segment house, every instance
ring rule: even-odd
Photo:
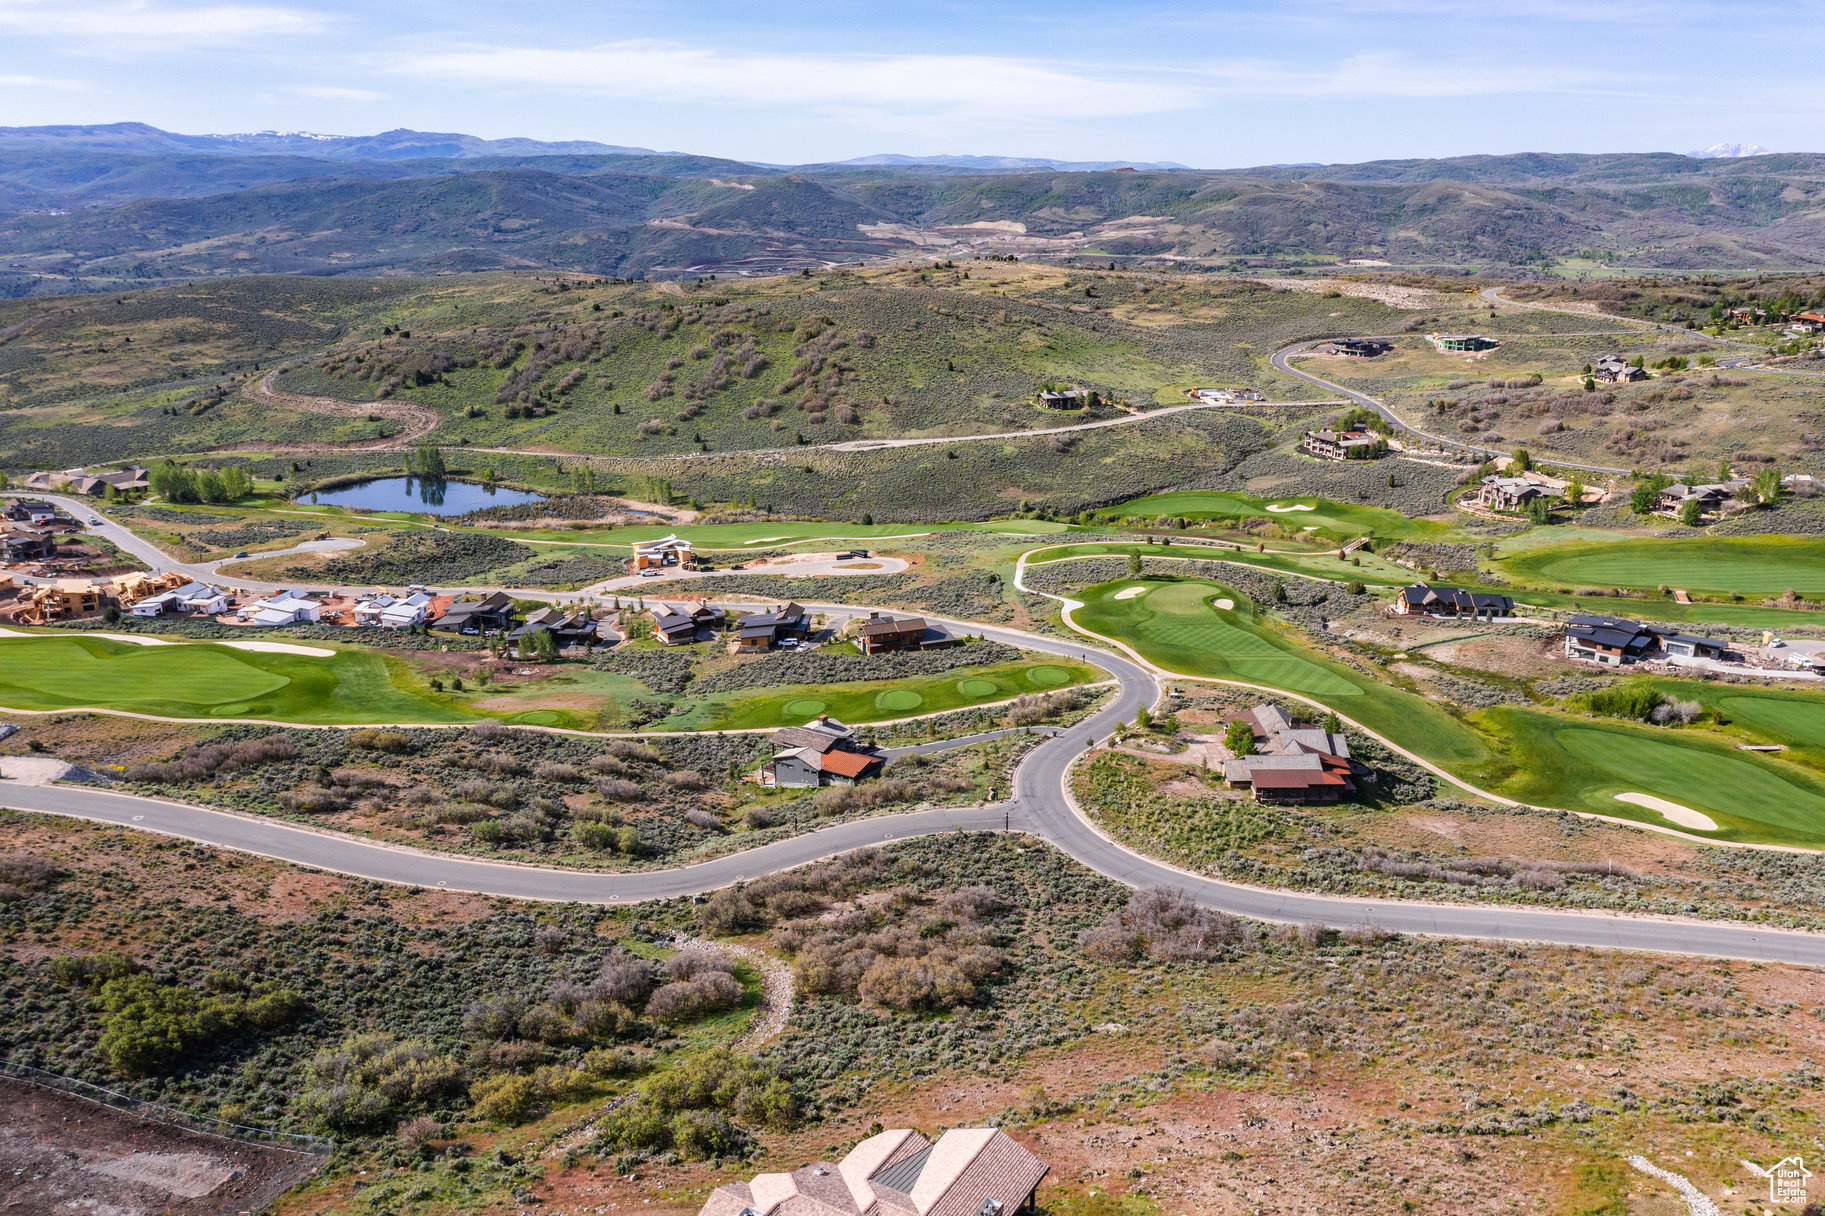
[[[1343,735],[1324,731],[1295,720],[1276,705],[1260,705],[1230,719],[1247,724],[1255,738],[1255,753],[1230,759],[1224,764],[1224,780],[1232,788],[1251,788],[1258,802],[1307,804],[1336,802],[1357,792],[1359,782],[1372,779],[1367,767],[1352,759],[1347,740]]]
[[[1038,1185],[1050,1169],[1043,1160],[997,1128],[955,1128],[947,1131],[934,1143],[910,1128],[883,1131],[859,1142],[837,1165],[820,1162],[792,1171],[756,1175],[752,1180],[727,1183],[712,1191],[700,1210],[700,1216],[1016,1216],[1032,1207]]]
[[[1712,659],[1722,659],[1728,648],[1728,642],[1716,639],[1679,633],[1660,634],[1656,631],[1661,647],[1668,657]]]
[[[1566,657],[1616,667],[1642,661],[1655,649],[1658,640],[1656,635],[1639,622],[1607,616],[1591,615],[1578,615],[1571,618],[1566,628],[1565,651]]]
[[[1307,454],[1322,459],[1342,460],[1365,457],[1376,453],[1378,445],[1385,447],[1385,440],[1375,432],[1361,429],[1343,430],[1322,429],[1305,433],[1299,449]]]
[[[892,651],[918,650],[923,648],[927,625],[922,617],[893,618],[872,611],[858,629],[856,641],[863,654],[874,654]]]
[[[114,577],[109,586],[109,594],[124,607],[130,607],[147,598],[185,585],[187,581],[182,575],[172,572],[153,574],[142,572],[131,572]]]
[[[1444,333],[1435,336],[1434,340],[1440,352],[1480,352],[1498,347],[1500,342],[1480,334],[1454,334]]]
[[[1416,583],[1400,590],[1391,611],[1397,615],[1423,615],[1437,617],[1506,617],[1513,615],[1514,603],[1512,598],[1498,593],[1474,592],[1455,587]]]
[[[134,464],[127,466],[121,470],[99,475],[99,480],[114,487],[118,491],[124,491],[147,488],[149,484],[148,471],[145,467]]]
[[[431,598],[426,591],[417,591],[403,597],[380,593],[357,602],[352,612],[354,623],[359,626],[394,628],[406,628],[423,622],[430,609]]]
[[[10,521],[27,523],[35,527],[50,522],[56,518],[56,508],[50,503],[39,501],[21,501],[12,502],[6,510],[5,517]]]
[[[34,561],[54,556],[56,551],[55,538],[49,533],[24,529],[0,532],[0,560],[10,563]]]
[[[1055,391],[1047,390],[1039,392],[1037,396],[1038,403],[1043,407],[1058,410],[1072,410],[1094,406],[1098,400],[1098,394],[1084,386],[1074,386],[1068,389]]]
[[[1377,339],[1339,339],[1317,347],[1318,352],[1354,358],[1375,358],[1393,349],[1393,343]]]
[[[40,584],[24,590],[14,611],[14,620],[29,625],[44,625],[56,620],[86,615],[101,610],[103,594],[91,581],[77,579],[61,579],[53,583]]]
[[[1221,405],[1234,405],[1254,403],[1265,400],[1263,393],[1254,390],[1232,389],[1198,388],[1192,391],[1198,399],[1206,404]]]
[[[141,594],[129,604],[131,615],[143,617],[156,617],[168,614],[179,615],[219,615],[228,611],[231,602],[228,593],[222,589],[196,582],[188,582],[165,590]],[[146,590],[150,583],[139,584],[136,590]]]
[[[321,603],[283,590],[265,598],[240,607],[238,615],[241,619],[255,625],[270,627],[302,623],[317,623],[320,619]]]
[[[1477,506],[1492,510],[1521,510],[1532,502],[1553,497],[1547,487],[1527,476],[1513,477],[1492,475],[1483,478],[1472,499]]]
[[[1596,362],[1593,369],[1593,378],[1601,382],[1610,383],[1625,383],[1649,379],[1649,373],[1642,368],[1633,366],[1618,355],[1605,355]]]
[[[672,534],[663,538],[634,544],[630,568],[636,571],[669,567],[689,568],[695,564],[696,558],[692,544]]]
[[[590,644],[595,638],[597,625],[585,612],[566,613],[552,606],[535,611],[527,616],[525,623],[507,634],[508,640],[522,644],[522,654],[525,639],[536,633],[546,632],[551,634],[558,649]]]
[[[798,603],[789,603],[774,612],[754,614],[741,617],[737,624],[736,651],[753,652],[770,650],[789,639],[796,641],[801,640],[809,633],[810,623],[808,615]]]
[[[885,762],[883,757],[861,746],[852,729],[834,719],[821,716],[802,727],[786,727],[774,733],[770,741],[780,750],[762,766],[757,775],[759,783],[766,787],[791,788],[812,788],[835,784],[850,784],[878,773]]]
[[[77,468],[54,472],[38,472],[25,477],[24,484],[27,489],[43,491],[58,491],[88,496],[98,495],[105,492],[107,485],[101,478],[90,475],[85,469]]]
[[[517,617],[517,609],[511,597],[502,592],[495,592],[481,600],[452,603],[432,624],[432,629],[472,636],[483,636],[490,632],[504,633],[511,629]]]
[[[711,640],[726,624],[726,612],[700,599],[674,606],[661,605],[653,610],[654,637],[670,646]]]
[[[1665,487],[1660,493],[1656,509],[1662,514],[1677,515],[1690,501],[1698,501],[1700,514],[1714,514],[1721,512],[1733,495],[1750,484],[1746,479],[1735,479],[1724,482],[1696,484],[1676,483]]]

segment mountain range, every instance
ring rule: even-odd
[[[400,130],[365,137],[276,132],[188,136],[129,124],[0,129],[0,295],[107,289],[233,273],[351,275],[521,268],[655,276],[772,273],[864,260],[985,254],[1217,268],[1289,268],[1344,259],[1429,269],[1545,267],[1564,258],[1668,269],[1811,267],[1825,263],[1825,156],[1717,146],[1698,154],[1522,154],[1192,171],[1180,165],[957,155],[920,158],[887,153],[839,163],[787,167],[584,141],[558,143]]]

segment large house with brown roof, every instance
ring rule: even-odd
[[[857,645],[865,655],[884,652],[921,649],[927,626],[922,617],[894,618],[871,612],[869,618],[860,625],[857,634]]]
[[[757,779],[764,787],[801,788],[851,784],[878,773],[885,762],[883,757],[861,745],[852,728],[825,715],[799,727],[787,727],[775,732],[769,740],[780,750],[758,770]]]
[[[994,1128],[958,1128],[945,1132],[934,1144],[914,1129],[887,1130],[862,1141],[837,1164],[818,1162],[787,1173],[766,1173],[715,1188],[700,1210],[700,1216],[1014,1216],[1032,1206],[1038,1184],[1049,1170],[1047,1164],[1004,1132]]]
[[[1255,742],[1255,753],[1230,759],[1224,765],[1224,781],[1232,788],[1252,788],[1256,802],[1295,804],[1330,803],[1355,795],[1360,781],[1372,778],[1369,769],[1351,758],[1348,742],[1342,734],[1329,732],[1295,720],[1277,705],[1263,704],[1236,716],[1251,729]]]

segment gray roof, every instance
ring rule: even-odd
[[[904,1194],[910,1193],[931,1156],[934,1146],[928,1146],[875,1173],[869,1181]]]

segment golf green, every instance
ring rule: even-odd
[[[896,689],[879,693],[874,700],[875,707],[883,711],[904,713],[914,711],[924,703],[924,698],[920,693],[907,689]]]
[[[1058,666],[1042,665],[1028,669],[1027,678],[1035,684],[1043,686],[1058,686],[1070,683],[1071,674]]]
[[[803,698],[790,701],[783,707],[782,714],[789,719],[794,718],[809,719],[824,713],[828,707],[827,702],[813,698]]]
[[[999,691],[998,686],[992,681],[980,679],[967,679],[958,682],[958,689],[966,698],[977,699],[991,696]]]
[[[1598,791],[1587,791],[1587,800],[1594,793],[1644,792],[1727,819],[1745,820],[1816,840],[1825,839],[1825,796],[1788,781],[1756,763],[1681,741],[1663,742],[1623,731],[1570,728],[1557,730],[1555,737],[1570,755],[1602,770],[1608,782]],[[1604,807],[1606,814],[1626,804]]]
[[[1790,589],[1802,594],[1825,593],[1825,543],[1810,538],[1768,537],[1704,537],[1693,538],[1588,542],[1531,549],[1500,560],[1499,564],[1513,579],[1564,586],[1651,588],[1666,586],[1695,591],[1775,596]]]
[[[362,648],[344,648],[328,656],[245,651],[207,643],[144,646],[89,636],[49,633],[0,639],[0,704],[20,709],[101,708],[181,718],[250,717],[306,723],[441,723],[470,721],[480,717],[431,692],[416,690],[414,674],[399,660]]]

